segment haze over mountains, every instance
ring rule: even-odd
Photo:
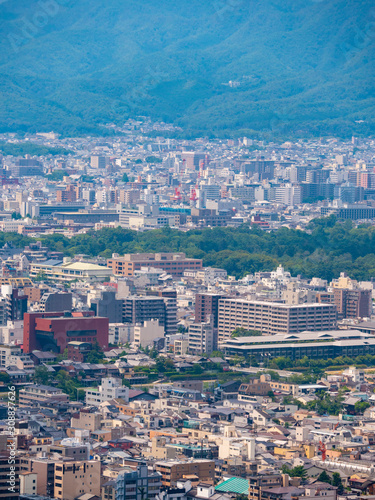
[[[299,136],[369,134],[375,131],[375,7],[371,0],[205,0],[105,0],[6,0],[0,3],[0,93],[0,131],[32,132],[52,130],[66,134],[91,133],[107,122],[120,123],[129,117],[144,115],[181,125],[187,132],[211,135],[248,135],[258,132],[265,137],[291,133]]]

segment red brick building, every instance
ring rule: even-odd
[[[24,353],[29,353],[36,349],[39,350],[50,351],[62,353],[67,347],[68,343],[74,341],[94,343],[97,342],[102,349],[108,349],[109,318],[94,316],[93,311],[85,312],[61,313],[56,312],[46,313],[25,313],[24,318],[23,347]]]

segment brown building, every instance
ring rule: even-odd
[[[25,287],[24,289],[24,293],[27,297],[29,302],[38,302],[40,301],[42,296],[46,290],[42,289],[44,288]]]
[[[65,190],[57,190],[56,194],[57,198],[57,202],[75,202],[77,200],[75,186],[71,185],[68,185]]]
[[[73,341],[68,343],[67,348],[68,352],[67,353],[67,359],[71,360],[75,362],[85,362],[88,354],[92,348],[92,344],[87,342]]]
[[[162,485],[169,487],[176,484],[177,480],[184,478],[187,476],[197,476],[201,482],[207,482],[213,485],[215,477],[215,462],[210,460],[195,460],[191,462],[169,461],[161,461],[156,463],[156,470],[162,474]]]
[[[53,498],[54,494],[54,479],[55,461],[48,459],[44,458],[20,457],[20,472],[33,472],[37,474],[37,495],[47,496]]]
[[[247,383],[243,383],[240,387],[238,393],[238,399],[242,401],[246,401],[247,396],[253,396],[255,395],[266,396],[271,389],[271,385],[267,382],[263,382],[258,379],[252,379]]]
[[[225,297],[225,295],[218,294],[202,293],[198,293],[195,297],[195,323],[203,323],[208,321],[209,316],[211,316],[213,323],[213,327],[216,328],[218,327],[218,322],[219,300]]]
[[[230,211],[223,211],[218,213],[214,210],[201,208],[191,208],[191,215],[187,215],[185,223],[200,227],[205,227],[209,226],[214,227],[222,227],[226,226],[233,217],[234,213]]]
[[[85,493],[89,493],[100,497],[101,493],[100,475],[101,471],[101,465],[100,461],[65,461],[61,463],[55,463],[55,479],[54,498],[64,500],[73,500]]]
[[[199,170],[199,169],[201,162],[203,162],[205,167],[209,162],[209,158],[207,154],[203,152],[188,151],[184,151],[181,155],[181,159],[183,160],[184,166],[186,170]]]
[[[262,489],[267,489],[273,487],[279,487],[283,485],[283,479],[281,474],[279,473],[272,474],[268,473],[260,473],[255,476],[249,477],[249,500],[260,500],[262,497]]]
[[[74,414],[71,420],[71,427],[77,429],[87,429],[92,432],[98,429],[100,430],[102,417],[100,413],[95,413],[88,410],[81,410],[78,414]]]
[[[181,252],[177,252],[175,253],[157,253],[127,254],[122,257],[118,257],[107,260],[107,266],[112,269],[113,274],[121,276],[133,276],[135,270],[139,270],[143,267],[151,267],[159,269],[162,269],[175,277],[182,277],[185,269],[193,269],[195,270],[202,269],[202,259],[187,259],[185,254]]]
[[[360,318],[371,317],[372,312],[371,297],[371,290],[353,289],[348,289],[334,288],[334,303],[336,304],[338,316],[339,319],[346,318]]]

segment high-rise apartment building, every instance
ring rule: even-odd
[[[91,168],[100,169],[102,169],[106,167],[106,159],[104,156],[94,155],[90,157],[90,162]]]
[[[218,328],[218,320],[219,300],[226,297],[222,294],[202,293],[198,293],[195,297],[195,323],[202,323],[207,321],[210,316],[212,319],[214,328]]]
[[[270,335],[284,333],[297,333],[305,330],[312,331],[318,331],[336,329],[337,319],[336,305],[332,304],[324,304],[318,303],[291,305],[273,302],[240,300],[239,299],[219,299],[218,332],[218,339],[219,343],[228,339],[236,328],[242,328],[259,331],[266,335]]]
[[[350,289],[334,288],[334,303],[336,304],[338,316],[339,319],[346,318],[360,318],[371,317],[372,309],[371,290],[357,289]]]
[[[123,322],[135,324],[139,323],[142,324],[146,321],[159,319],[159,325],[164,327],[165,335],[171,335],[177,332],[177,306],[175,297],[153,296],[128,296],[123,301]]]
[[[107,317],[110,323],[120,323],[122,320],[122,311],[123,301],[116,299],[116,291],[102,291],[100,298],[92,299],[91,302],[90,309],[94,312],[96,316]]]
[[[212,321],[201,323],[194,323],[189,325],[188,334],[188,345],[189,353],[194,355],[211,354],[217,347],[217,331],[218,330],[214,329]]]

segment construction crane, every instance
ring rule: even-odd
[[[326,445],[321,441],[320,440],[319,445],[318,451],[320,451],[322,455],[322,460],[325,461],[326,459]]]
[[[199,198],[197,198],[197,194],[196,189],[197,191],[197,186],[194,186],[196,187],[191,189],[190,199],[191,201],[195,201]]]
[[[181,201],[182,197],[181,192],[181,186],[177,187],[179,188],[176,187],[175,190],[175,194],[174,199],[178,201]]]

